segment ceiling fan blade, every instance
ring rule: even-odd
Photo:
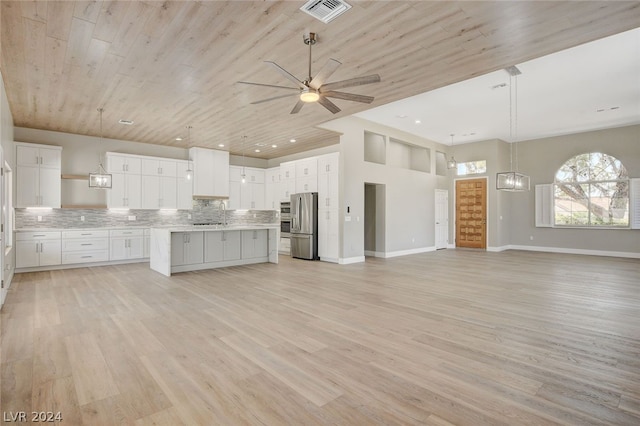
[[[309,86],[314,89],[319,89],[322,85],[337,69],[342,63],[334,59],[330,58],[325,64],[323,68],[310,80]]]
[[[261,86],[275,88],[281,89],[294,90],[299,92],[301,90],[298,88],[296,88],[284,86],[275,85],[258,83],[242,81],[238,81],[237,83],[245,84],[250,85]]]
[[[252,104],[258,104],[275,100],[282,98],[293,96],[298,96],[298,93],[293,93],[295,94],[291,94],[281,95],[277,96],[268,98],[253,102],[250,103]]]
[[[321,89],[326,92],[327,91],[331,91],[342,88],[363,85],[380,82],[381,80],[379,74],[372,74],[374,75],[363,76],[331,83],[328,83],[322,86]]]
[[[297,114],[301,109],[304,105],[306,103],[300,100],[299,100],[291,111],[290,114]]]
[[[334,114],[335,114],[341,111],[341,109],[327,98],[321,95],[317,102],[319,103],[327,109]]]
[[[303,83],[303,82],[297,79],[297,78],[281,67],[274,62],[270,61],[266,61],[264,62],[272,67],[283,76],[294,83],[299,86],[300,89],[305,89],[306,87]]]
[[[322,96],[352,101],[357,102],[365,103],[369,104],[373,102],[374,97],[370,96],[341,92],[333,91],[326,92],[321,92]]]

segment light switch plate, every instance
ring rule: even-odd
[[[350,222],[351,220],[351,216],[345,216],[345,222]]]
[[[129,215],[128,218],[129,221],[134,221],[136,220],[136,216],[134,215]]]

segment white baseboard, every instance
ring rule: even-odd
[[[339,259],[337,258],[324,257],[320,257],[320,261],[328,262],[333,263],[339,263]]]
[[[365,250],[365,256],[376,257],[384,258],[385,257],[385,253],[376,251]]]
[[[424,247],[412,249],[389,252],[383,253],[384,256],[380,257],[388,258],[416,254],[428,252],[436,251],[435,245],[431,247]]]
[[[511,246],[507,245],[503,246],[495,247],[488,247],[487,246],[486,251],[491,252],[500,252],[505,251],[511,249]]]
[[[517,250],[532,251],[547,252],[556,253],[573,254],[614,257],[633,258],[640,258],[640,253],[634,252],[623,252],[615,251],[595,250],[566,248],[534,246],[518,245],[509,245],[507,249]]]
[[[358,256],[356,257],[344,258],[340,258],[338,263],[343,265],[348,264],[358,263],[365,262],[365,256]]]

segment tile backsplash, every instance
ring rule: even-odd
[[[190,225],[194,223],[223,223],[223,213],[226,214],[226,224],[279,223],[278,212],[273,210],[228,210],[224,213],[219,208],[219,201],[211,200],[194,200],[193,210],[119,210],[97,209],[53,209],[49,210],[15,209],[15,228],[81,228],[141,226],[149,226]],[[136,220],[128,220],[133,216]],[[40,216],[42,221],[37,221]]]

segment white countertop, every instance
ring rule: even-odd
[[[229,225],[225,226],[221,225],[201,225],[197,226],[191,225],[178,225],[154,226],[150,225],[128,226],[95,227],[53,228],[47,228],[43,227],[31,228],[19,228],[15,229],[15,232],[53,232],[76,231],[105,230],[142,229],[147,229],[154,228],[168,230],[172,232],[187,232],[201,230],[213,231],[218,230],[238,230],[279,228],[281,224],[258,224],[236,225]]]
[[[153,229],[159,229],[166,232],[187,232],[210,231],[222,231],[245,230],[268,229],[280,229],[280,224],[247,224],[245,225],[191,225],[179,226],[157,227],[150,227]]]

